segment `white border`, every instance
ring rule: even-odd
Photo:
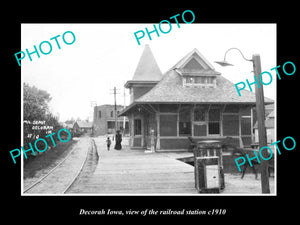
[[[223,196],[277,196],[277,151],[273,151],[276,152],[274,159],[275,159],[274,176],[274,193],[268,194],[244,194],[240,193],[234,194],[221,194],[223,193],[217,194],[162,194],[28,194],[22,192],[24,192],[23,171],[23,154],[21,154],[21,196],[195,196],[199,197],[204,196],[212,196],[216,197]],[[23,110],[23,86],[22,65],[21,68],[21,145],[23,146],[24,133]],[[275,139],[277,142],[277,79],[275,79],[276,83],[275,82],[276,90],[276,97],[274,105],[275,115]],[[278,30],[277,27],[277,23],[269,23],[267,24],[272,24],[276,25],[276,66],[277,64],[277,48],[278,44],[277,35]],[[22,23],[21,25],[21,35],[22,33]],[[22,46],[22,41],[21,44],[21,49],[23,49]],[[227,25],[230,23],[227,23],[223,25]],[[218,24],[216,23],[211,23],[214,24]],[[262,24],[266,24],[267,23],[262,23]],[[244,23],[247,24],[249,23]]]

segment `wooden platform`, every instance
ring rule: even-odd
[[[130,150],[126,146],[120,151],[113,149],[113,144],[111,150],[107,151],[104,137],[99,137],[94,139],[96,143],[99,156],[99,160],[98,165],[95,171],[91,176],[84,178],[77,187],[73,188],[72,193],[91,194],[197,194],[194,182],[194,168],[191,166],[176,159],[182,157],[177,153],[145,153],[141,150]],[[193,154],[186,152],[184,156]]]
[[[188,158],[194,155],[190,152],[170,152],[168,151],[156,153],[146,153],[142,150],[130,150],[126,144],[121,151],[113,150],[113,145],[110,151],[106,151],[106,143],[104,137],[98,137],[94,139],[96,143],[99,156],[99,160],[96,168],[93,174],[81,177],[77,183],[68,194],[109,195],[146,195],[150,194],[157,195],[187,195],[203,196],[195,190],[194,171],[194,167],[176,159]],[[261,186],[260,175],[256,181],[254,174],[248,172],[242,180],[240,173],[225,173],[225,189],[219,194],[224,195],[257,195],[261,194]],[[276,193],[275,188],[275,179],[271,176],[270,183],[271,194]],[[123,143],[127,143],[126,138]]]

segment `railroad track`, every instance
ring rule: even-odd
[[[28,187],[22,192],[25,194],[65,194],[69,189],[72,185],[83,169],[88,157],[88,153],[90,149],[94,147],[94,140],[90,138],[82,138],[77,144],[71,152],[57,165],[46,174],[34,183]]]

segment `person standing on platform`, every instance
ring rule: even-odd
[[[117,130],[117,134],[115,136],[115,148],[113,149],[120,150],[122,149],[121,143],[122,141],[122,133],[121,135],[119,130]]]
[[[107,149],[109,152],[111,143],[110,137],[107,137],[106,144],[107,142]]]

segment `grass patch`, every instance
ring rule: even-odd
[[[67,142],[62,142],[56,143],[56,147],[52,147],[51,149],[46,151],[42,154],[40,154],[36,156],[29,157],[28,159],[23,158],[24,162],[23,178],[25,179],[34,177],[38,171],[42,170],[49,169],[49,170],[57,165],[60,161],[64,159],[71,150],[73,145],[77,143],[79,141],[75,140],[71,140]]]

